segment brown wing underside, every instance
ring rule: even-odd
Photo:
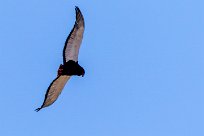
[[[55,79],[54,79],[48,88],[46,93],[44,101],[41,107],[36,109],[36,111],[38,111],[45,107],[49,106],[55,102],[62,91],[65,85],[70,78],[72,76],[62,75],[60,76],[59,76]]]
[[[84,18],[79,8],[77,7],[75,8],[76,12],[76,19],[75,24],[72,30],[66,40],[63,52],[63,60],[64,64],[70,60],[72,60],[76,62],[77,60],[78,62],[78,59],[79,49],[83,38],[84,28],[85,27],[84,22]]]

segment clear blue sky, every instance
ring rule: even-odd
[[[0,90],[0,136],[103,136],[204,136],[204,130],[204,14],[204,0],[119,0],[115,1],[107,0],[99,1],[93,0],[89,1],[45,0],[0,0]],[[86,77],[73,77],[67,84],[58,100],[51,106],[37,113],[33,110],[42,104],[47,87],[56,76],[58,67],[62,62],[62,51],[66,37],[72,29],[75,19],[75,5],[79,6],[84,16],[86,27],[78,61],[86,70]]]

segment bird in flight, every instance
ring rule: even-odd
[[[83,77],[85,73],[85,71],[78,63],[78,58],[79,50],[82,40],[85,27],[84,20],[83,16],[79,8],[76,5],[75,9],[76,13],[76,20],[74,26],[66,40],[65,45],[63,51],[63,64],[60,65],[57,74],[57,76],[52,82],[49,86],[45,95],[44,101],[40,108],[38,108],[34,111],[38,111],[37,112],[43,108],[47,107],[54,103],[55,102],[62,91],[65,85],[70,78],[74,75],[81,76]]]

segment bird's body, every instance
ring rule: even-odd
[[[44,101],[41,107],[36,109],[36,111],[38,111],[45,107],[49,106],[55,102],[62,91],[65,85],[70,78],[70,77],[75,75],[80,76],[84,76],[85,72],[85,71],[78,63],[78,59],[79,49],[82,41],[85,24],[84,26],[84,19],[82,14],[79,8],[77,7],[75,8],[76,14],[76,19],[75,24],[67,39],[66,40],[65,45],[63,51],[63,64],[60,65],[57,74],[57,78],[54,79],[48,88],[46,93]]]
[[[78,64],[79,63],[72,60],[70,60],[63,65],[61,64],[58,70],[58,76],[63,75],[71,76],[74,75],[80,76],[84,76],[85,72],[83,68]]]

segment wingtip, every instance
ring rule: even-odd
[[[76,13],[81,12],[78,6],[75,6],[75,9]]]
[[[38,108],[34,110],[37,112],[39,111],[43,108]]]
[[[84,24],[84,18],[81,11],[78,6],[75,6],[75,12],[76,12],[76,22],[77,24],[80,23],[81,26],[83,26],[83,27],[86,25]],[[81,23],[80,23],[81,22]]]
[[[75,6],[75,10],[78,10],[80,8],[77,6]]]

